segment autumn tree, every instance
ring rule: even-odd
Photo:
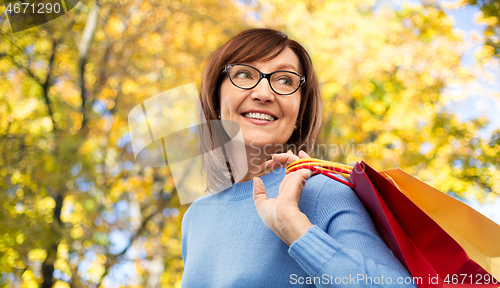
[[[155,287],[162,283],[168,286],[179,282],[182,269],[180,254],[180,216],[187,207],[180,206],[168,169],[143,168],[134,161],[128,133],[127,115],[132,108],[151,96],[187,83],[200,80],[204,61],[225,40],[247,27],[239,23],[245,12],[236,3],[212,1],[189,3],[185,1],[85,1],[69,13],[44,25],[13,34],[5,16],[1,17],[0,68],[0,128],[2,132],[0,139],[0,190],[0,219],[2,226],[0,241],[0,282],[7,286],[24,284],[45,287],[90,287],[105,286],[120,277],[120,268],[132,264],[138,279],[127,284]],[[228,14],[220,15],[221,9]]]
[[[480,9],[481,13],[478,20],[479,23],[486,24],[486,27],[483,33],[484,35],[484,49],[491,54],[495,55],[498,60],[500,53],[500,1],[496,0],[464,0],[461,5],[469,5],[478,7]]]

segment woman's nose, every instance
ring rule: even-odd
[[[275,94],[273,90],[271,88],[269,84],[269,80],[265,78],[259,82],[257,86],[252,89],[252,93],[251,96],[252,100],[259,100],[262,102],[274,102],[275,98]]]

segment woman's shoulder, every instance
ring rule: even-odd
[[[201,210],[210,209],[210,207],[219,206],[223,204],[215,198],[218,198],[216,197],[218,193],[208,193],[207,191],[207,193],[199,197],[192,202],[189,206],[185,212],[183,217],[183,221],[191,216],[191,214],[205,213],[206,212]]]
[[[303,190],[303,194],[316,199],[335,197],[342,197],[340,198],[351,197],[355,194],[353,190],[348,186],[340,182],[322,174],[316,174],[309,178],[306,182],[306,184]],[[336,174],[332,175],[340,180],[347,181],[343,176]]]
[[[348,186],[324,175],[319,174],[313,176],[307,180],[306,184],[303,190],[299,204],[299,208],[311,219],[316,219],[321,222],[320,218],[329,218],[336,214],[348,212],[360,213],[364,213],[364,207],[354,191]],[[342,180],[347,181],[345,178],[339,175],[333,175]]]

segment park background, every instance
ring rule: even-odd
[[[361,152],[353,149],[339,153],[319,152],[314,156],[345,163],[364,160],[376,169],[401,168],[442,191],[469,204],[500,224],[500,115],[500,60],[500,6],[498,1],[406,1],[338,0],[334,1],[260,0],[239,1],[233,0],[101,0],[81,2],[71,11],[47,24],[16,33],[12,33],[4,6],[0,10],[0,287],[180,287],[182,270],[180,223],[188,205],[180,205],[168,168],[143,167],[134,161],[126,118],[132,108],[158,93],[193,82],[200,88],[203,69],[210,55],[226,41],[247,28],[260,27],[279,29],[304,45],[312,57],[321,87],[324,104],[323,124],[317,144],[373,148]],[[166,113],[183,113],[164,107]]]

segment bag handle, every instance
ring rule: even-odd
[[[299,159],[287,165],[285,172],[287,174],[296,171],[300,169],[309,169],[316,173],[322,174],[334,180],[344,184],[354,189],[355,185],[349,182],[353,167],[347,165],[318,159],[310,158],[306,159]],[[334,176],[333,174],[339,174],[345,177],[349,181],[345,181]]]

